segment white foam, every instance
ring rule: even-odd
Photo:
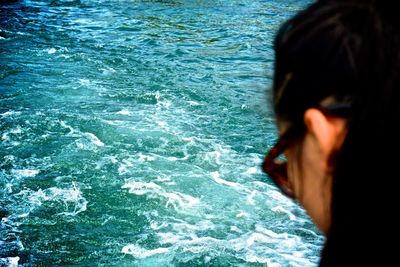
[[[147,194],[151,197],[161,198],[165,198],[166,202],[165,207],[167,208],[171,206],[176,210],[183,209],[188,209],[200,203],[200,199],[193,197],[189,195],[178,192],[167,192],[160,186],[152,182],[147,183],[145,182],[129,182],[122,186],[123,189],[128,189],[128,192],[138,195],[142,195]]]
[[[253,253],[249,252],[250,253],[247,253],[245,258],[246,262],[259,263],[265,263],[265,267],[283,267],[281,264],[274,262],[270,259],[258,256]],[[290,266],[292,266],[291,264]]]
[[[291,265],[295,267],[307,266],[311,264],[311,263],[306,257],[305,259],[303,254],[302,256],[288,254],[284,253],[281,253],[280,255],[292,261],[292,263]]]
[[[264,234],[265,235],[274,239],[287,239],[289,234],[285,233],[278,234],[270,230],[259,225],[256,225],[256,229],[255,230]]]
[[[118,168],[118,172],[120,176],[121,175],[128,173],[130,168],[134,166],[133,165],[132,159],[123,159]]]
[[[280,192],[275,188],[269,187],[269,188],[264,194],[271,198],[275,200],[279,203],[284,203],[288,205],[289,206],[294,205],[292,201],[288,198],[286,197]]]
[[[20,126],[19,125],[15,128],[10,130],[10,133],[17,134],[21,134],[22,132],[22,130]]]
[[[157,221],[152,221],[150,224],[150,228],[154,230],[159,230],[164,228],[168,226],[168,224],[164,222],[160,223],[156,222]]]
[[[116,219],[116,217],[114,216],[108,215],[103,216],[101,217],[104,218],[104,221],[100,224],[104,226],[105,225],[110,221],[115,221]]]
[[[205,154],[204,158],[209,161],[211,161],[209,162],[215,161],[216,164],[221,165],[222,163],[220,159],[221,157],[221,152],[216,150],[217,151],[213,151],[205,153]]]
[[[150,161],[154,161],[156,158],[152,156],[144,155],[141,153],[139,153],[139,161],[141,162]]]
[[[82,193],[75,183],[72,183],[72,187],[64,189],[63,188],[53,187],[45,189],[44,190],[40,189],[37,191],[24,190],[18,193],[24,195],[28,195],[28,201],[31,206],[31,210],[36,209],[34,208],[41,206],[45,202],[59,202],[63,203],[65,211],[58,214],[69,215],[73,216],[77,214],[87,210],[87,206],[88,202],[82,195]]]
[[[174,230],[175,230],[178,232],[187,232],[188,230],[193,232],[200,231],[212,230],[215,229],[215,226],[211,221],[207,220],[203,220],[199,222],[193,225],[194,224],[184,223],[186,222],[175,223],[172,225]]]
[[[11,169],[11,173],[17,175],[21,177],[34,177],[38,174],[39,174],[40,171],[39,170],[31,169],[23,169],[17,170],[13,169],[12,171]]]
[[[193,197],[189,195],[184,194],[177,192],[179,193],[165,193],[161,194],[164,196],[168,199],[166,204],[165,207],[173,206],[176,211],[179,208],[184,208],[184,209],[192,207],[197,204],[201,201],[197,198]]]
[[[7,117],[15,115],[19,115],[22,113],[18,111],[7,111],[7,112],[0,114],[2,117]]]
[[[271,241],[271,239],[264,235],[259,233],[252,233],[248,239],[247,237],[246,244],[247,246],[251,246],[256,242],[266,243],[270,243]]]
[[[300,241],[301,240],[297,237],[292,237],[294,238],[291,238],[284,240],[281,241],[281,245],[287,248],[288,249],[295,249],[298,244]],[[301,258],[302,256],[300,252],[296,252],[300,255],[296,255],[296,257]],[[295,252],[294,254],[296,254]]]
[[[117,72],[114,68],[108,67],[104,68],[100,68],[99,70],[101,70],[103,75],[109,75],[113,74]]]
[[[211,176],[215,182],[217,182],[219,184],[228,186],[237,188],[242,186],[238,183],[227,181],[221,178],[220,179],[220,175],[218,171],[213,171],[215,172],[211,172]]]
[[[167,108],[167,109],[172,105],[171,101],[164,99],[165,100],[160,100],[161,96],[160,92],[158,90],[155,94],[153,93],[149,93],[144,95],[154,95],[156,100],[157,100],[157,104],[158,108],[157,109],[161,108],[159,107]]]
[[[124,109],[122,110],[121,110],[117,112],[116,113],[116,114],[129,116],[129,115],[133,114],[128,110]]]
[[[20,257],[16,256],[18,257],[13,257],[1,258],[1,262],[2,262],[6,265],[4,266],[11,267],[18,267],[18,263],[20,259]]]
[[[84,86],[86,86],[90,85],[91,81],[88,79],[79,79],[79,83]]]
[[[189,155],[185,153],[185,156],[183,158],[179,158],[172,156],[166,158],[167,160],[172,161],[183,161],[188,159],[189,157]]]
[[[297,218],[293,213],[286,209],[281,206],[276,206],[271,209],[271,210],[275,212],[279,212],[287,214],[290,220],[296,220]]]
[[[10,135],[16,134],[17,135],[22,133],[22,130],[20,126],[19,125],[15,128],[11,129],[7,132],[4,132],[2,135],[1,139],[4,141],[9,141],[11,140]],[[15,142],[18,143],[20,142]]]
[[[162,177],[158,176],[156,180],[156,181],[161,182],[166,182],[168,183],[172,181],[171,178],[172,177],[166,176],[167,177]]]
[[[168,123],[165,121],[155,121],[158,126],[162,129],[168,129]]]
[[[69,129],[71,134],[75,132],[75,130],[71,126],[66,124],[64,121],[60,121],[60,125],[65,128]]]
[[[198,227],[197,226],[197,230],[203,231],[207,230],[214,229],[216,228],[214,223],[213,223],[209,220],[203,220],[196,224]]]
[[[144,195],[144,194],[160,190],[162,189],[160,186],[152,182],[148,183],[144,182],[130,182],[128,183],[123,185],[121,188],[125,189],[129,189],[128,192],[137,195]]]
[[[259,171],[257,167],[250,167],[245,173],[246,175],[250,175],[257,174]]]
[[[98,161],[96,163],[96,167],[94,167],[98,170],[102,168],[104,168],[102,167],[106,164],[112,163],[110,164],[116,164],[118,161],[116,156],[106,156],[104,157]]]
[[[28,192],[24,192],[25,190],[22,191],[18,194],[30,194],[28,198],[29,200],[29,204],[31,204],[32,208],[33,209],[38,206],[40,206],[42,205],[42,201],[48,201],[50,198],[44,193],[42,189],[40,189],[37,191],[32,193]]]
[[[9,133],[3,133],[2,136],[2,140],[5,141],[9,141],[10,140]]]
[[[230,229],[230,231],[240,233],[244,232],[242,231],[236,226],[231,226]]]
[[[105,145],[95,134],[88,132],[81,132],[78,128],[77,130],[75,129],[71,126],[67,124],[63,121],[60,121],[60,125],[64,128],[68,129],[71,131],[67,134],[71,135],[75,137],[84,137],[81,139],[76,140],[76,145],[81,149],[93,150],[97,147],[102,147]],[[88,145],[87,141],[91,142]]]
[[[211,236],[197,236],[216,228],[212,220],[204,220],[193,224],[175,217],[169,222],[162,218],[159,223],[152,222],[151,226],[158,238],[159,246],[168,246],[168,248],[162,247],[151,250],[147,250],[135,245],[128,245],[124,247],[123,253],[130,254],[136,257],[145,258],[160,253],[175,253],[178,251],[192,255],[197,255],[206,253],[211,259],[219,255],[217,252],[226,248],[232,250],[236,257],[250,263],[262,263],[270,267],[277,267],[290,266],[297,267],[314,266],[312,262],[306,256],[308,252],[308,248],[304,246],[299,237],[283,233],[277,233],[258,224],[253,231],[249,232],[245,229],[241,230],[235,225],[230,226],[230,238],[226,239],[221,239]],[[285,263],[280,263],[276,262],[279,258]],[[157,214],[150,214],[156,218],[159,218]],[[239,236],[234,239],[234,235]]]
[[[218,247],[223,246],[226,241],[207,236],[203,237],[198,237],[193,233],[188,233],[180,232],[179,234],[169,233],[157,233],[161,240],[160,241],[161,244],[168,244],[172,245],[173,250],[180,249],[185,252],[188,251],[194,253],[201,253],[207,250],[212,247]]]
[[[185,240],[183,243],[184,250],[185,250],[197,253],[199,252],[203,252],[207,247],[218,246],[222,244],[226,243],[226,241],[207,236],[201,237],[197,237],[193,236],[191,240]]]
[[[254,232],[247,233],[240,237],[229,240],[224,246],[228,246],[235,250],[238,254],[238,257],[243,259],[247,262],[264,263],[268,266],[282,266],[278,263],[270,260],[271,254],[275,255],[279,255],[279,259],[283,257],[289,261],[289,265],[285,264],[284,266],[314,266],[310,260],[304,255],[308,252],[301,248],[302,243],[300,237],[286,234],[278,234],[261,226],[257,226]]]
[[[11,183],[6,183],[5,186],[5,192],[9,193],[9,194],[13,192],[12,188],[13,184]]]
[[[189,105],[192,106],[200,106],[201,104],[195,101],[188,101]]]
[[[185,238],[182,236],[180,236],[170,232],[166,233],[163,233],[161,232],[156,235],[160,238],[159,243],[163,245],[166,244],[176,244],[182,241]]]
[[[193,137],[183,137],[182,140],[186,142],[193,143],[194,143],[195,138]]]
[[[165,101],[158,101],[157,105],[160,106],[167,108],[167,109],[170,108],[171,104],[172,106],[172,102],[168,100],[163,100]]]
[[[97,146],[104,146],[104,143],[95,135],[93,133],[85,132],[84,135],[86,135],[92,143],[96,145]]]
[[[110,159],[111,163],[116,164],[118,161],[116,157],[114,156],[110,156]]]
[[[168,248],[158,248],[151,250],[147,250],[137,245],[131,244],[123,247],[121,252],[125,254],[129,254],[135,257],[136,258],[142,259],[145,258],[158,254],[162,254],[170,252]]]
[[[255,196],[257,192],[256,190],[253,190],[250,195],[247,196],[247,203],[251,205],[254,205],[255,204],[254,199]]]
[[[108,124],[108,125],[119,126],[125,126],[126,122],[127,121],[119,120],[109,120],[101,119],[102,122]],[[132,129],[134,129],[133,127]]]
[[[237,214],[236,217],[238,218],[249,217],[249,214],[245,212],[241,212]]]
[[[263,192],[264,191],[266,190],[264,189],[266,186],[265,182],[259,181],[253,181],[252,184],[253,184],[257,187],[263,188]]]
[[[58,51],[54,48],[52,48],[47,51],[49,55],[50,54],[54,54]]]

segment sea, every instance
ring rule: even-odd
[[[0,7],[0,266],[115,266],[164,267],[225,266],[302,267],[317,266],[324,239],[301,206],[281,194],[260,168],[264,156],[278,138],[270,99],[274,62],[273,40],[280,24],[313,2],[304,0],[19,0],[3,1]]]

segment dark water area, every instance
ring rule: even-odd
[[[273,54],[272,43],[276,30],[283,21],[307,5],[311,1],[187,0],[177,1],[89,0],[51,1],[1,1],[0,21],[0,266],[317,266],[323,239],[301,207],[282,196],[261,171],[260,166],[264,154],[275,142],[277,135],[268,99],[273,69]]]

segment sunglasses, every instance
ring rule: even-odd
[[[283,160],[278,159],[285,151],[299,141],[301,134],[297,133],[294,131],[289,130],[282,135],[266,156],[262,164],[262,168],[265,173],[268,174],[272,181],[279,190],[286,196],[292,199],[296,198],[295,197],[293,188],[288,178],[287,171],[287,162]],[[318,107],[318,109],[327,116],[332,116],[345,118],[349,116],[348,115],[350,108],[350,104],[337,104],[326,107]]]
[[[283,160],[278,160],[278,157],[282,155],[290,146],[294,145],[296,139],[290,138],[288,132],[282,135],[266,156],[263,162],[262,167],[263,171],[268,174],[272,181],[279,190],[286,196],[290,198],[294,199],[294,194],[293,189],[289,181],[287,174],[287,162]]]

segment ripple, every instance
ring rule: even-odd
[[[300,207],[283,197],[271,183],[265,181],[260,166],[264,152],[276,141],[276,131],[272,114],[265,97],[271,83],[273,60],[272,42],[276,29],[285,19],[311,1],[250,1],[246,0],[190,1],[79,1],[69,0],[39,1],[16,1],[0,9],[1,30],[0,79],[0,185],[1,219],[0,265],[32,266],[88,265],[157,266],[185,265],[190,266],[316,266],[323,239]]]

